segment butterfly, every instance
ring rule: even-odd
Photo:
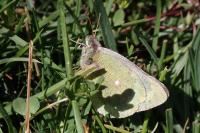
[[[168,90],[165,85],[155,78],[151,76],[145,72],[133,63],[123,56],[109,49],[102,47],[101,45],[94,36],[86,36],[86,45],[82,49],[81,58],[80,63],[81,69],[85,69],[94,64],[96,71],[90,75],[90,79],[96,83],[99,77],[103,77],[103,80],[100,85],[100,91],[91,97],[91,100],[94,106],[100,114],[105,115],[109,114],[111,117],[118,118],[124,118],[132,115],[137,112],[148,110],[162,104],[166,101],[169,96]]]

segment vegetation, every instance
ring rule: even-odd
[[[51,132],[61,133],[68,132],[94,132],[104,133],[121,132],[125,133],[132,132],[140,132],[144,133],[149,132],[181,133],[185,132],[200,133],[200,27],[200,3],[196,0],[157,0],[153,1],[149,0],[108,0],[104,1],[100,0],[89,0],[85,1],[77,0],[42,0],[38,1],[28,0],[24,2],[21,0],[5,0],[0,2],[0,132],[7,132],[11,133],[20,132],[29,132],[29,127],[32,132],[42,133]],[[81,52],[80,43],[84,43],[85,36],[95,34],[103,46],[119,52],[151,75],[153,75],[164,83],[170,92],[170,96],[167,102],[161,106],[155,108],[148,111],[137,113],[129,117],[122,119],[115,119],[98,114],[91,104],[89,94],[97,89],[95,85],[84,78],[84,74],[76,75],[80,68],[79,64]],[[27,111],[30,104],[29,112]]]

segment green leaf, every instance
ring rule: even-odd
[[[18,97],[20,98],[17,98],[14,100],[12,106],[13,104],[13,108],[15,112],[20,114],[21,115],[25,115],[26,113],[26,104],[25,99]]]
[[[122,9],[118,9],[115,13],[113,19],[114,26],[118,26],[124,24],[124,19],[125,15],[123,10]]]
[[[19,98],[21,97],[17,98],[14,100],[12,106],[13,104],[13,108],[16,113],[20,113],[19,114],[24,116],[26,113],[26,102],[24,98]],[[35,97],[31,97],[30,100],[30,113],[32,114],[36,113],[40,106],[40,104],[37,98]]]
[[[18,36],[17,35],[13,35],[15,36],[9,37],[13,42],[14,40],[15,44],[19,46],[19,47],[23,47],[27,45],[28,43]]]
[[[110,13],[113,5],[113,0],[109,0],[105,2],[105,6],[107,15],[109,16]]]
[[[40,108],[40,104],[39,100],[35,97],[31,97],[30,100],[30,112],[31,114],[35,114],[38,110]]]

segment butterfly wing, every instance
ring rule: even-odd
[[[94,65],[103,70],[104,71],[98,71],[94,73],[92,80],[95,81],[97,80],[99,76],[94,76],[95,74],[103,76],[104,79],[100,86],[101,90],[96,94],[91,97],[92,102],[94,107],[96,108],[98,112],[104,115],[109,114],[112,116],[110,117],[121,118],[127,117],[137,112],[147,110],[161,104],[166,100],[168,96],[168,92],[165,86],[159,81],[153,77],[147,74],[133,63],[121,55],[113,51],[106,48],[101,47],[94,37],[89,36],[86,42],[89,44],[82,49],[81,64],[82,69],[92,63]]]
[[[136,73],[134,74],[139,77],[139,79],[142,83],[143,86],[145,90],[145,100],[141,103],[137,106],[139,106],[137,112],[144,111],[150,109],[159,105],[165,102],[167,99],[169,95],[169,93],[165,85],[155,78],[151,76],[146,73],[141,69],[133,63],[129,61],[129,60],[122,56],[117,53],[105,48],[102,49],[104,50],[100,50],[104,53],[102,54],[109,54],[114,57],[121,61],[121,63],[125,65],[126,67],[130,69],[132,73]]]
[[[93,104],[96,109],[103,115],[110,114],[112,117],[121,118],[129,116],[137,112],[139,106],[137,106],[145,101],[146,94],[144,86],[137,73],[133,72],[131,68],[127,67],[127,66],[126,64],[125,66],[123,61],[131,62],[129,60],[119,54],[115,53],[116,52],[100,47],[97,51],[93,56],[93,62],[99,66],[100,68],[104,68],[105,69],[105,73],[103,75],[104,79],[101,85],[102,85],[102,90],[91,98],[94,104]],[[123,59],[120,58],[123,57]],[[114,57],[113,55],[114,52]]]
[[[153,77],[148,75],[143,75],[141,74],[140,76],[143,81],[145,85],[146,93],[146,98],[144,102],[140,104],[139,105],[138,111],[137,112],[148,110],[159,105],[160,105],[166,101],[169,95],[169,93],[166,87],[159,81]]]

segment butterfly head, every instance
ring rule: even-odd
[[[101,47],[100,43],[98,42],[94,36],[90,35],[91,36],[87,36],[85,40],[86,41],[86,45],[83,46],[82,49],[80,64],[83,69],[84,67],[93,63],[92,59],[93,55],[97,52],[99,47]]]
[[[97,48],[101,46],[101,45],[97,40],[95,36],[91,35],[87,36],[85,40],[86,42],[86,47],[90,47]]]

